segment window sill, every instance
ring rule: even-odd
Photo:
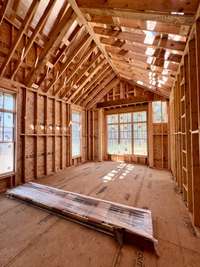
[[[0,180],[2,180],[11,176],[14,176],[15,174],[15,172],[10,172],[8,173],[0,174]]]
[[[72,159],[76,159],[81,157],[81,155],[76,155],[78,156],[73,156]]]

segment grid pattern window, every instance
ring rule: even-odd
[[[133,121],[134,125],[133,130],[134,128],[134,135],[133,133],[134,139],[134,154],[137,155],[147,155],[147,120],[146,116],[147,116],[145,111],[141,112],[137,112],[133,113]]]
[[[12,94],[1,92],[0,93],[0,175],[3,175],[14,171],[15,146],[15,96]]]
[[[153,123],[167,123],[168,121],[167,107],[167,103],[162,101],[155,101],[153,102],[152,102],[153,118]]]
[[[81,156],[81,113],[76,111],[73,111],[72,114],[72,157],[76,157]]]
[[[146,110],[141,112],[128,113],[109,115],[107,117],[107,150],[108,154],[123,155],[129,155],[133,154],[142,155],[147,155],[147,129],[146,114]]]

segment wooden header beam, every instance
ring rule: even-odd
[[[154,96],[148,96],[144,97],[146,96],[142,96],[138,97],[134,97],[131,99],[122,99],[109,101],[97,103],[97,108],[101,108],[116,107],[126,105],[130,105],[146,103],[151,102],[154,100]]]

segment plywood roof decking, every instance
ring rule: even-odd
[[[133,1],[127,0],[121,1],[115,0],[111,1],[65,0],[48,1],[42,0],[33,1],[29,0],[4,0],[1,5],[0,14],[0,29],[3,35],[4,21],[10,22],[18,30],[18,34],[12,37],[13,41],[9,44],[9,49],[5,56],[0,68],[0,75],[17,81],[22,68],[26,67],[26,77],[22,80],[25,85],[74,103],[91,96],[95,97],[93,90],[94,84],[98,91],[109,90],[114,84],[111,80],[106,84],[106,88],[102,87],[102,75],[105,80],[111,75],[124,78],[133,83],[168,97],[185,48],[187,39],[199,2],[198,0],[188,1],[146,1]],[[36,48],[35,54],[31,56],[32,61],[27,60]],[[25,34],[29,42],[23,42]],[[82,105],[87,103],[83,100]]]

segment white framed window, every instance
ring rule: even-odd
[[[156,101],[152,102],[153,121],[153,123],[167,123],[168,121],[167,105],[166,101]]]
[[[81,113],[77,111],[72,111],[72,157],[77,157],[81,156],[81,126],[82,128],[81,121]]]
[[[3,175],[7,173],[14,172],[15,168],[15,95],[7,93],[7,92],[0,91],[0,175]]]
[[[125,113],[119,114],[107,115],[107,153],[115,155],[129,155],[133,154],[137,155],[146,156],[147,154],[147,118],[146,111],[140,111],[142,112]]]
[[[147,155],[147,115],[145,111],[141,112],[134,112],[133,115],[133,123],[134,135],[133,133],[134,139],[134,148],[133,148],[135,156],[136,155]]]

